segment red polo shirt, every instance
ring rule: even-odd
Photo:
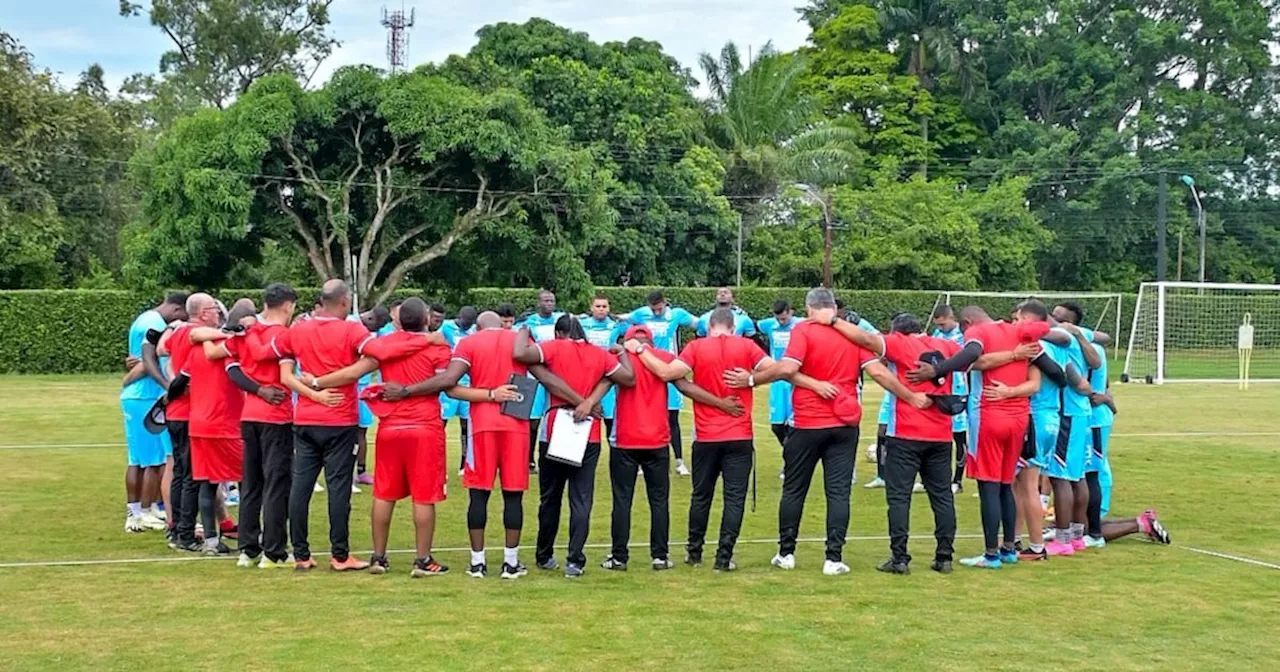
[[[720,442],[753,439],[752,413],[753,393],[752,388],[729,388],[723,381],[723,371],[739,368],[753,371],[766,356],[763,350],[752,340],[737,335],[721,334],[696,340],[685,346],[678,358],[693,371],[693,382],[718,397],[736,396],[747,410],[742,416],[734,417],[716,408],[694,402],[695,440],[699,442]]]
[[[832,327],[805,321],[794,327],[784,357],[798,363],[800,372],[817,380],[830,382],[856,398],[861,380],[861,369],[877,359],[873,353],[852,343]],[[825,400],[816,393],[798,386],[793,388],[793,406],[796,429],[821,429],[847,426],[835,415],[834,400]],[[858,418],[852,418],[851,422],[857,422]]]
[[[281,355],[280,361],[296,361],[302,371],[318,377],[337,371],[353,364],[360,358],[362,347],[375,338],[361,323],[314,314],[311,319],[299,321],[273,339],[273,348]],[[359,420],[357,383],[335,389],[343,395],[343,401],[335,407],[323,406],[300,394],[295,413],[295,423],[304,426],[356,426]]]

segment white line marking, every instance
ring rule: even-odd
[[[0,450],[17,449],[52,449],[75,448],[92,448],[125,447],[126,443],[85,443],[83,444],[0,444]]]
[[[1280,436],[1280,432],[1236,432],[1230,431],[1216,432],[1212,431],[1202,432],[1163,432],[1141,433],[1120,433],[1112,434],[1112,437],[1129,438],[1191,438],[1214,437],[1249,437]]]
[[[1275,564],[1250,558],[1228,554],[1186,546],[1176,546],[1183,550],[1229,560],[1273,569],[1280,570],[1280,564]]]

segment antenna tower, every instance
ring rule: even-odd
[[[390,72],[394,74],[402,70],[405,66],[409,43],[408,29],[413,27],[415,22],[415,14],[412,8],[406,17],[404,9],[388,11],[384,5],[382,12],[381,24],[386,27],[388,32],[386,49]]]

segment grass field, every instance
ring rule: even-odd
[[[887,576],[872,569],[887,556],[884,492],[855,488],[847,561],[854,573],[835,578],[821,576],[822,544],[801,543],[796,571],[783,573],[767,565],[776,549],[779,449],[767,429],[763,394],[758,402],[759,506],[745,520],[736,573],[717,576],[708,566],[655,573],[640,564],[624,575],[600,570],[604,548],[590,547],[588,573],[578,583],[538,571],[517,582],[467,579],[463,494],[452,473],[451,499],[441,506],[437,556],[455,570],[444,578],[410,581],[411,552],[395,553],[388,577],[237,570],[233,560],[192,559],[166,549],[159,534],[122,534],[124,453],[115,377],[0,377],[0,625],[0,670],[39,669],[271,668],[710,669],[778,667],[824,669],[1140,669],[1269,668],[1280,655],[1276,632],[1280,603],[1280,570],[1190,551],[1194,548],[1280,564],[1280,508],[1274,505],[1280,486],[1280,386],[1258,386],[1245,394],[1228,385],[1200,388],[1133,385],[1116,388],[1120,412],[1112,448],[1116,481],[1113,516],[1131,515],[1155,505],[1175,539],[1169,548],[1129,538],[1087,555],[993,572],[960,568],[947,577],[928,572],[932,524],[923,495],[915,498],[912,576]],[[607,544],[610,503],[607,469],[600,469],[590,543]],[[672,553],[678,558],[686,527],[689,480],[680,478],[673,486]],[[369,494],[354,496],[353,547],[367,554]],[[822,488],[812,489],[801,533],[810,540],[823,536]],[[978,533],[977,501],[970,486],[958,499],[961,535]],[[633,527],[634,560],[646,557],[647,506],[638,492]],[[403,510],[393,529],[392,548],[410,549],[411,525]],[[532,564],[535,498],[529,497],[522,559]],[[313,541],[325,548],[324,495],[314,499]],[[157,562],[40,566],[39,562],[162,559]],[[956,544],[961,555],[978,551],[981,541],[968,535]],[[498,563],[498,533],[490,532],[490,566]],[[859,482],[868,480],[874,467],[860,460]],[[874,414],[869,412],[863,437],[873,435]],[[867,406],[873,407],[880,393],[871,386]],[[489,521],[501,520],[496,500]]]

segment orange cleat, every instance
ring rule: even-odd
[[[362,571],[369,568],[369,563],[359,560],[354,557],[349,555],[345,560],[340,561],[331,557],[329,563],[331,571]]]
[[[294,568],[297,571],[305,572],[315,568],[316,564],[314,560],[310,558],[303,560],[296,560]]]

